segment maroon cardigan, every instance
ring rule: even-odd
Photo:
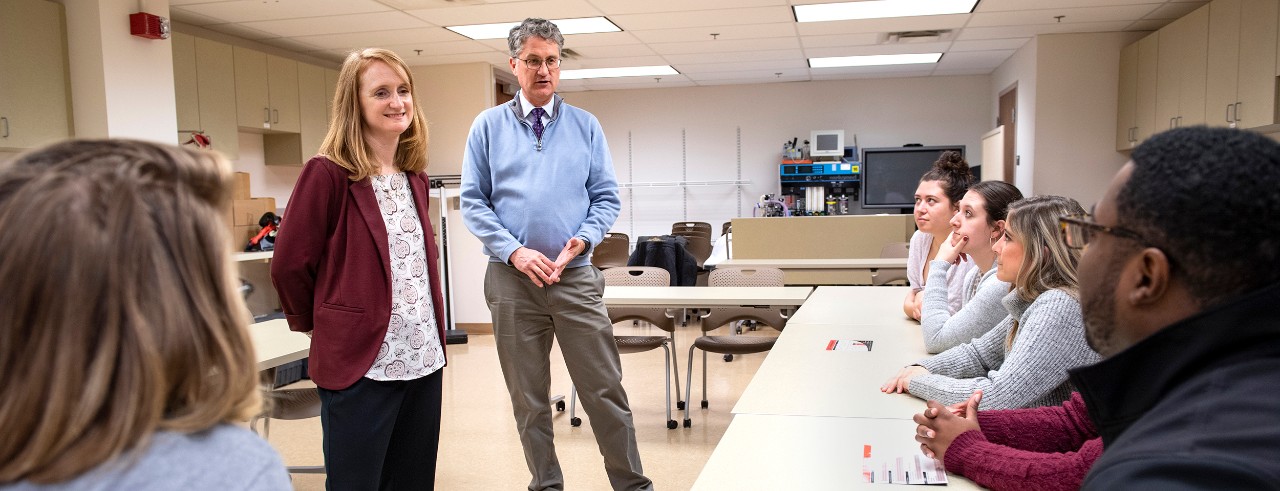
[[[1063,405],[1028,409],[979,411],[978,416],[980,430],[967,431],[956,438],[943,456],[946,471],[962,474],[981,486],[994,490],[1078,490],[1093,463],[1102,455],[1103,443],[1089,416],[1084,401],[1076,391]]]
[[[318,386],[332,390],[345,389],[363,376],[372,365],[384,339],[390,318],[392,298],[388,236],[370,180],[350,181],[348,171],[321,155],[308,161],[298,178],[281,225],[271,266],[271,276],[291,330],[305,332],[314,331],[310,351],[309,374]],[[443,304],[437,267],[437,249],[429,217],[428,184],[425,174],[406,172],[424,235],[432,298],[440,341],[445,341]]]

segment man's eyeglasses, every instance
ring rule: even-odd
[[[1074,249],[1083,249],[1091,240],[1096,233],[1104,233],[1119,237],[1135,240],[1145,244],[1149,243],[1140,234],[1120,227],[1111,227],[1098,224],[1088,220],[1089,214],[1073,215],[1059,217],[1059,223],[1062,237],[1068,247]]]
[[[544,59],[536,58],[517,59],[521,61],[525,64],[526,68],[532,71],[536,71],[540,69],[545,65],[550,70],[554,70],[559,68],[561,59],[554,57]]]

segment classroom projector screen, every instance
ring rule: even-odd
[[[863,208],[913,208],[915,191],[923,174],[930,170],[933,164],[944,151],[959,151],[963,157],[965,147],[961,145],[946,146],[871,148],[864,149],[861,164],[861,199]]]

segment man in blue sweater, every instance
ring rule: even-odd
[[[554,449],[550,401],[549,355],[553,337],[559,342],[570,376],[583,400],[613,489],[652,490],[652,482],[643,475],[629,403],[621,382],[621,366],[603,298],[603,275],[591,265],[588,254],[592,244],[599,243],[618,216],[620,205],[610,154],[599,122],[590,113],[569,105],[556,95],[563,37],[554,23],[531,17],[509,32],[510,65],[522,88],[513,101],[482,112],[473,123],[465,151],[461,195],[462,210],[467,227],[481,241],[490,260],[485,279],[485,296],[491,312],[497,350],[532,480],[529,490],[564,489],[563,477]]]

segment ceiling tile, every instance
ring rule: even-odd
[[[649,0],[645,1],[625,0],[591,0],[592,4],[611,14],[631,14],[677,12],[695,10],[705,10],[773,6],[787,6],[787,0],[700,0],[696,1],[682,0]]]
[[[661,55],[675,55],[682,54],[705,53],[744,52],[786,49],[797,49],[801,46],[796,38],[762,38],[747,40],[724,40],[695,42],[650,44],[649,46],[657,53]]]
[[[1142,20],[1136,21],[1130,25],[1124,30],[1128,31],[1155,31],[1169,24],[1172,21],[1165,19],[1151,19],[1147,20]]]
[[[177,7],[171,7],[169,16],[175,21],[195,26],[203,26],[213,24],[223,23],[223,21],[210,17],[199,14]]]
[[[668,55],[663,57],[673,64],[692,63],[715,63],[738,62],[749,62],[775,60],[787,60],[804,59],[803,51],[797,49],[775,50],[751,52],[727,53],[711,53]]]
[[[718,72],[756,71],[785,72],[800,70],[808,71],[808,62],[802,58],[785,60],[755,61],[748,61],[732,63],[685,63],[673,65],[680,73],[692,74]]]
[[[946,70],[939,68],[930,73],[933,76],[959,76],[982,75],[989,75],[995,70],[990,68],[966,69],[962,69]]]
[[[709,72],[686,75],[690,79],[698,82],[715,81],[728,81],[748,79],[758,81],[774,82],[808,80],[810,75],[808,69],[794,69],[796,70],[779,71],[767,70],[723,72]]]
[[[997,67],[1010,57],[1016,51],[1012,50],[994,50],[989,51],[950,52],[943,55],[937,64],[937,70],[976,69],[993,69]]]
[[[245,22],[322,16],[341,15],[392,10],[392,9],[373,0],[275,0],[271,2],[265,2],[261,0],[237,0],[223,2],[186,5],[184,9],[199,14],[219,19],[225,22]]]
[[[803,47],[808,48],[815,48],[875,45],[881,43],[884,35],[880,33],[859,33],[857,34],[825,35],[817,36],[801,36],[800,41]]]
[[[685,75],[663,75],[661,76],[625,77],[599,78],[587,79],[585,84],[589,87],[614,86],[655,83],[662,85],[678,84],[684,82],[691,82]]]
[[[640,42],[631,32],[614,32],[583,34],[578,34],[565,36],[565,47],[575,50],[580,47],[599,46],[613,46],[637,44]],[[506,40],[501,40],[505,50]]]
[[[391,45],[442,43],[464,41],[471,42],[451,31],[437,27],[405,29],[337,34],[298,36],[293,38],[325,49],[347,49],[361,47]]]
[[[945,52],[950,43],[943,42],[941,43],[901,44],[891,44],[868,46],[829,47],[819,48],[806,48],[804,51],[807,57],[827,57],[896,54],[923,53],[930,53]]]
[[[222,24],[218,24],[203,26],[206,28],[215,31],[249,40],[259,40],[277,37],[272,34],[244,27],[238,24],[228,23]]]
[[[921,16],[902,18],[855,20],[806,23],[800,23],[796,25],[798,31],[802,36],[813,35],[833,35],[857,33],[878,33],[922,30],[955,29],[963,27],[971,14],[957,14],[953,15]]]
[[[1121,31],[1131,23],[1131,21],[1116,21],[1108,22],[1069,24],[1071,23],[1022,26],[964,28],[958,36],[956,40],[973,40],[1011,38],[1024,38],[1033,37],[1040,34],[1046,34],[1076,32],[1098,32]]]
[[[997,39],[977,40],[957,41],[953,42],[949,52],[979,51],[1007,49],[1015,50],[1020,48],[1028,42],[1031,38],[1010,38],[1006,39]]]
[[[716,40],[720,41],[750,39],[789,37],[796,36],[796,30],[793,22],[758,24],[735,26],[698,27],[674,29],[638,30],[630,31],[638,40],[649,43],[698,42]],[[718,36],[711,36],[712,32]]]
[[[647,46],[642,44],[634,44],[632,45],[608,46],[594,46],[575,48],[574,51],[581,55],[582,59],[599,59],[620,58],[644,56],[651,56],[656,57],[654,50]]]
[[[386,30],[397,30],[427,27],[432,27],[432,25],[418,18],[396,11],[358,14],[265,21],[246,22],[241,25],[283,37],[300,37],[314,35],[326,35],[357,32],[378,32]]]
[[[1146,19],[1167,19],[1172,20],[1180,18],[1203,6],[1207,2],[1199,1],[1193,2],[1174,2],[1168,3],[1154,10],[1144,18]]]
[[[1156,9],[1157,5],[1140,5],[1082,8],[1059,8],[1040,10],[1025,10],[974,14],[966,27],[1015,26],[1033,24],[1057,24],[1056,16],[1063,16],[1061,24],[1076,23],[1118,21],[1132,21],[1142,18]]]
[[[562,70],[596,68],[608,68],[634,66],[654,66],[667,65],[668,63],[663,57],[655,56],[637,56],[635,57],[620,57],[596,59],[578,59],[565,61],[562,65]]]
[[[504,65],[506,58],[496,53],[479,53],[455,54],[432,56],[423,55],[418,57],[413,51],[406,52],[396,51],[411,67],[416,66],[465,63],[486,62],[496,66]]]
[[[789,8],[782,6],[713,10],[703,10],[674,13],[636,14],[610,15],[610,19],[621,28],[628,31],[740,25],[793,22],[794,18]]]
[[[981,0],[975,10],[975,14],[988,12],[1045,9],[1088,7],[1108,7],[1122,5],[1132,5],[1149,4],[1155,6],[1165,1],[1163,0]]]
[[[232,1],[235,0],[171,0],[168,2],[171,7],[176,6],[181,6],[197,4],[212,3]]]
[[[812,71],[812,80],[837,80],[871,78],[886,78],[919,77],[930,76],[932,69],[921,69],[917,68],[909,69],[900,66],[898,67],[861,67],[857,70],[848,70],[837,72],[827,72],[819,73],[816,69]],[[836,70],[834,69],[822,69],[826,70]]]
[[[549,19],[590,17],[604,15],[601,11],[582,0],[537,0],[519,3],[519,9],[509,4],[488,4],[457,7],[413,10],[406,10],[406,13],[441,26],[446,26],[511,22],[519,22],[525,18],[535,14],[539,17]]]
[[[263,43],[294,52],[303,52],[312,51],[318,49],[319,47],[287,38],[275,38],[263,40]]]

